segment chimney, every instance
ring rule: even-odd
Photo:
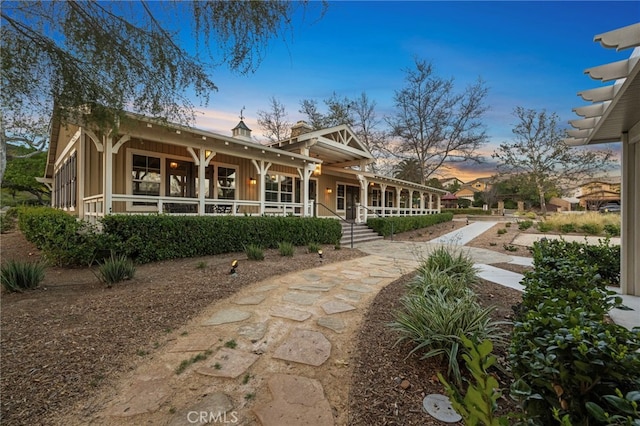
[[[291,131],[291,138],[296,138],[301,135],[313,131],[313,128],[307,123],[303,120],[299,120],[296,124],[292,126]]]

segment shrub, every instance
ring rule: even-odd
[[[318,243],[312,242],[308,244],[308,253],[318,253],[318,252],[321,248],[321,247]]]
[[[569,233],[577,231],[574,223],[564,223],[566,224],[562,224],[559,226],[559,230],[564,233]]]
[[[441,214],[445,213],[449,213],[453,215],[491,215],[491,210],[484,210],[481,208],[458,208],[456,209],[441,209]]]
[[[0,213],[0,233],[6,233],[14,228],[17,215],[17,208],[10,208],[4,213]]]
[[[264,260],[264,251],[262,248],[258,246],[253,244],[250,244],[246,246],[245,251],[245,255],[246,253],[248,259],[251,260],[255,260],[259,261]]]
[[[584,310],[567,307],[561,311],[551,303],[544,303],[535,311],[530,311],[524,321],[516,323],[512,338],[510,363],[515,379],[511,394],[519,396],[523,408],[534,424],[548,425],[555,424],[596,424],[587,407],[591,404],[604,405],[603,395],[613,395],[617,388],[623,392],[629,392],[640,388],[640,357],[636,354],[640,347],[640,328],[630,331],[622,327],[593,319],[592,315]]]
[[[278,245],[279,252],[281,256],[287,256],[292,257],[294,254],[294,245],[288,242],[279,242]]]
[[[518,226],[519,230],[523,231],[528,229],[532,227],[533,226],[533,222],[530,220],[526,220],[518,222]]]
[[[452,297],[447,287],[421,296],[413,294],[405,295],[402,300],[402,309],[395,314],[395,319],[389,326],[401,334],[398,342],[408,339],[412,341],[415,345],[410,354],[420,351],[424,352],[421,359],[436,357],[443,358],[447,364],[447,373],[458,384],[462,383],[459,361],[461,354],[461,336],[472,336],[479,340],[490,339],[504,343],[504,336],[500,328],[501,323],[492,321],[491,314],[495,311],[493,307],[483,308],[477,303],[475,294],[469,290],[464,297]]]
[[[124,255],[115,256],[113,253],[111,257],[99,265],[98,272],[100,280],[109,286],[133,278],[135,273],[135,266],[133,261]]]
[[[453,213],[441,213],[432,215],[416,216],[375,218],[371,217],[367,219],[367,226],[375,231],[379,234],[386,237],[399,233],[417,229],[426,228],[433,225],[453,220]]]
[[[11,292],[21,292],[24,290],[37,288],[44,278],[44,266],[39,263],[22,262],[11,260],[0,266],[0,277],[3,288]]]
[[[615,224],[609,223],[604,225],[603,229],[605,234],[612,237],[619,237],[621,232],[621,227],[619,223]]]
[[[551,223],[544,221],[542,221],[537,224],[537,229],[542,232],[548,232],[553,230],[553,226]]]
[[[512,222],[506,222],[505,225],[506,228],[510,228],[512,224],[510,223]]]
[[[586,233],[592,235],[597,235],[601,233],[603,229],[602,225],[598,223],[585,223],[580,226],[581,230]]]
[[[501,228],[497,230],[497,234],[500,235],[506,234],[508,232],[506,228]]]
[[[235,252],[243,252],[249,243],[265,248],[277,248],[279,242],[286,241],[296,246],[305,246],[310,241],[315,241],[321,244],[334,244],[341,239],[342,229],[339,221],[330,219],[290,217],[213,216],[127,215],[110,215],[103,218],[104,231],[122,243],[122,252],[140,263],[176,258],[212,255]]]
[[[474,265],[474,260],[467,254],[465,254],[462,250],[452,249],[445,247],[437,247],[426,259],[422,260],[418,270],[421,275],[428,271],[437,272],[447,275],[463,285],[468,286],[478,282],[477,269]]]

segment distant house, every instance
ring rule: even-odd
[[[598,210],[599,207],[609,202],[615,202],[619,204],[621,200],[621,176],[606,178],[601,178],[590,180],[582,184],[579,188],[577,198],[579,201],[579,205],[587,210]]]
[[[54,117],[44,182],[52,188],[52,206],[94,223],[106,214],[142,214],[157,213],[191,215],[281,215],[331,217],[361,223],[372,215],[387,216],[426,215],[440,212],[441,197],[446,191],[365,171],[366,166],[376,160],[347,125],[313,131],[304,121],[294,125],[289,139],[266,145],[252,141],[251,132],[242,119],[228,136],[128,113],[120,122],[117,130],[107,133],[82,125],[81,117],[64,123]]]
[[[491,189],[491,183],[493,178],[489,177],[484,177],[482,178],[478,178],[474,180],[464,184],[459,190],[455,192],[455,196],[460,199],[466,199],[473,202],[475,193],[487,191],[487,190]]]
[[[443,208],[458,208],[458,198],[454,195],[450,193],[448,193],[441,197],[442,207]]]
[[[443,188],[449,188],[455,186],[460,187],[465,184],[464,183],[464,182],[456,177],[448,177],[450,178],[446,178],[438,179],[439,183],[441,184]]]

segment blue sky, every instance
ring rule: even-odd
[[[298,111],[301,99],[316,99],[319,105],[334,92],[339,96],[355,97],[364,92],[376,103],[378,116],[393,114],[393,93],[404,86],[404,70],[413,66],[415,56],[433,63],[436,74],[445,78],[454,77],[456,90],[461,90],[481,77],[489,88],[487,103],[490,109],[484,118],[490,143],[484,150],[488,156],[498,143],[509,140],[515,120],[511,113],[516,106],[558,113],[563,122],[577,118],[571,108],[587,104],[576,95],[579,91],[604,85],[584,75],[584,70],[590,67],[628,58],[631,50],[616,52],[592,41],[595,35],[640,21],[640,1],[612,2],[603,1],[525,2],[337,1],[331,3],[324,17],[317,21],[318,4],[312,4],[312,12],[296,20],[292,36],[284,40],[274,40],[267,49],[265,58],[255,73],[245,75],[233,74],[221,68],[212,76],[220,91],[212,94],[208,107],[199,109],[198,127],[226,134],[237,124],[240,108],[245,107],[245,121],[253,130],[254,136],[262,137],[256,120],[258,110],[269,110],[269,97],[274,97],[284,104],[291,123],[304,118]],[[491,166],[458,172],[462,175],[491,175]]]

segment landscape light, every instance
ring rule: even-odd
[[[231,269],[229,273],[231,275],[237,275],[238,260],[233,260],[231,264]]]
[[[321,260],[323,257],[323,252],[322,250],[318,250],[318,254]]]

